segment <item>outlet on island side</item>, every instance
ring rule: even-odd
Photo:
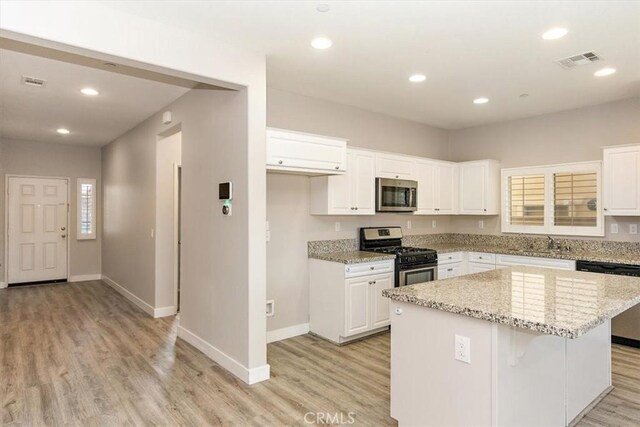
[[[638,234],[638,228],[637,224],[630,224],[629,227],[629,233],[632,234]]]
[[[462,362],[470,364],[471,363],[470,358],[470,338],[462,336],[456,334],[455,338],[454,359]]]
[[[269,317],[273,317],[275,313],[275,304],[274,300],[268,300],[266,303],[266,316]]]

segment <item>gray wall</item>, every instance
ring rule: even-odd
[[[449,217],[418,217],[394,214],[378,214],[374,216],[310,216],[309,211],[309,178],[304,176],[277,174],[267,174],[267,217],[270,227],[271,240],[267,247],[267,298],[276,301],[276,316],[268,318],[267,330],[274,330],[308,322],[308,300],[307,241],[346,238],[355,238],[359,227],[370,226],[401,225],[405,234],[420,234],[449,231]],[[334,103],[269,88],[267,95],[267,126],[347,138],[350,146],[402,153],[447,160],[448,156],[447,131],[417,123]],[[340,222],[341,232],[335,232],[335,222]],[[437,228],[432,228],[432,219],[437,220]],[[412,229],[407,229],[407,220],[412,221]]]
[[[602,160],[602,146],[640,143],[640,97],[630,99],[524,119],[460,130],[450,131],[449,135],[451,159],[458,161],[491,158],[500,160],[503,167],[511,167],[597,160]],[[483,230],[478,228],[479,217],[456,216],[451,218],[452,231],[460,232],[500,234],[500,217],[484,218],[485,226]],[[638,235],[628,235],[629,223],[640,223],[640,218],[608,217],[606,223],[606,238],[612,240],[638,240]],[[610,234],[610,225],[613,221],[619,223],[620,233]]]
[[[0,195],[0,223],[4,224],[5,206],[5,195],[4,186],[6,174],[58,177],[70,177],[70,214],[69,218],[70,236],[70,276],[101,274],[101,194],[100,190],[101,172],[101,153],[99,147],[89,147],[48,143],[8,140],[0,139],[0,178],[3,190]],[[77,178],[95,178],[98,184],[97,203],[97,217],[98,223],[96,240],[79,240],[75,239],[77,224],[77,209],[76,198]],[[0,236],[0,264],[4,264],[4,231]],[[0,280],[4,279],[4,265],[0,269]]]
[[[156,136],[169,132],[175,126],[180,125],[182,136],[182,227],[181,326],[246,366],[248,362],[248,342],[237,339],[238,332],[249,329],[247,260],[249,251],[247,149],[247,91],[192,90],[161,111],[172,110],[174,122],[168,126],[162,124],[160,111],[103,149],[104,217],[103,273],[151,306],[155,306],[155,248],[150,229],[155,227]],[[233,216],[223,218],[217,192],[218,182],[232,181],[234,185]]]

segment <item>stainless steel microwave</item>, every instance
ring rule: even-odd
[[[411,212],[417,210],[417,181],[380,178],[376,178],[376,212]]]

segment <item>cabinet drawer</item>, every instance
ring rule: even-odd
[[[345,266],[345,278],[350,278],[376,274],[390,272],[394,272],[394,260],[386,260],[377,262],[367,263],[351,264]]]
[[[448,253],[438,254],[438,264],[440,265],[454,263],[463,261],[463,253],[461,252],[450,252],[452,253]]]
[[[470,262],[487,264],[495,264],[496,260],[496,255],[494,254],[489,253],[469,252],[469,260]]]

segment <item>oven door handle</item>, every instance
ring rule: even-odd
[[[424,266],[419,268],[415,268],[406,270],[399,270],[400,274],[402,274],[406,275],[407,273],[411,273],[416,271],[427,270],[435,270],[437,269],[437,265],[433,265],[435,266]]]

